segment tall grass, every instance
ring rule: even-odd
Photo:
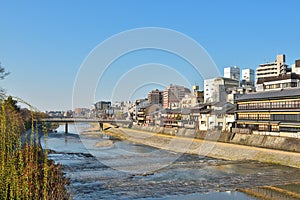
[[[24,118],[21,115],[19,110],[15,109],[12,105],[8,104],[3,100],[0,101],[1,110],[0,108],[0,199],[6,200],[7,199],[41,199],[45,200],[50,199],[69,199],[70,197],[65,186],[70,182],[64,176],[61,165],[57,165],[52,161],[48,159],[48,152],[42,150],[38,142],[34,141],[33,135],[38,133],[38,124],[34,122],[35,117],[35,112],[31,112],[31,120],[32,127],[28,137],[24,134],[26,130]],[[47,130],[44,130],[45,137],[47,137]]]

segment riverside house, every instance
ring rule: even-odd
[[[269,91],[253,93],[246,94],[242,96],[236,98],[235,101],[237,108],[235,115],[235,128],[232,129],[232,132],[237,133],[256,134],[265,135],[269,135],[300,138],[300,88],[291,88],[287,89],[283,89],[275,91]]]

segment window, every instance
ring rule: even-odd
[[[273,114],[275,115],[271,115],[273,116],[272,119],[276,121],[290,121],[295,122],[299,121],[300,118],[299,115],[295,114]]]
[[[242,113],[238,114],[238,119],[248,119],[248,114],[240,114]]]
[[[279,126],[277,125],[272,125],[271,127],[271,131],[274,132],[279,132]]]
[[[297,121],[297,115],[288,114],[286,115],[285,116],[285,121]]]
[[[266,124],[259,124],[258,129],[258,130],[263,131],[268,131],[268,125]]]
[[[250,120],[258,120],[258,114],[249,114],[248,117]]]
[[[300,132],[300,128],[296,127],[280,127],[280,131],[285,132]]]
[[[291,83],[291,87],[297,87],[297,83],[293,82]]]
[[[284,121],[284,115],[276,114],[272,115],[273,117],[272,116],[273,120],[278,121]]]
[[[270,114],[259,114],[259,119],[262,120],[270,120]]]

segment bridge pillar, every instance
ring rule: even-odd
[[[103,124],[104,123],[100,122],[99,121],[100,131],[103,131]]]
[[[68,133],[68,122],[66,122],[65,127],[65,133]]]

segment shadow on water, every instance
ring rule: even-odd
[[[144,199],[148,200],[165,199],[237,199],[241,200],[252,199],[256,199],[236,190],[240,187],[244,193],[253,194],[244,190],[250,188],[257,188],[261,190],[263,187],[273,185],[286,185],[287,188],[278,188],[293,191],[298,190],[296,186],[287,186],[287,184],[300,180],[300,170],[295,168],[256,162],[252,161],[228,161],[195,155],[187,154],[178,155],[177,153],[161,150],[151,147],[119,140],[110,136],[103,134],[83,137],[76,134],[65,134],[59,131],[49,135],[47,146],[53,150],[49,157],[58,163],[61,163],[66,174],[71,177],[71,189],[75,199]],[[148,163],[161,164],[173,156],[177,158],[174,162],[155,171],[144,173],[142,169],[147,167]],[[132,173],[116,170],[118,167],[125,168],[135,168],[141,171],[138,173]],[[98,147],[94,146],[99,142],[103,142],[111,141],[112,146]],[[151,154],[148,152],[156,152]]]

